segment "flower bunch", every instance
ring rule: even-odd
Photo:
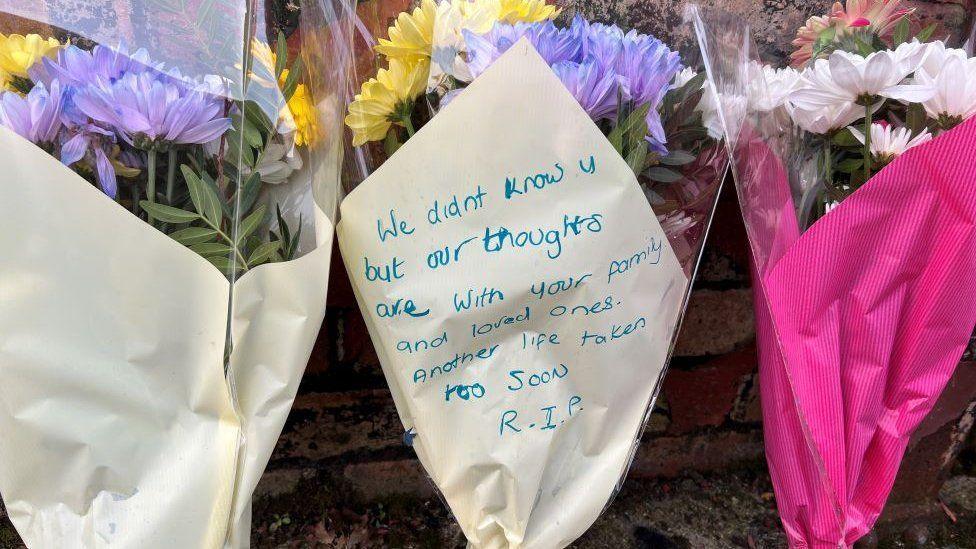
[[[532,44],[590,116],[610,133],[615,128],[628,128],[627,135],[640,134],[639,145],[612,140],[640,174],[647,160],[668,156],[664,101],[669,92],[682,99],[691,99],[692,125],[702,129],[705,115],[715,131],[717,113],[704,97],[703,78],[692,72],[677,80],[683,68],[678,54],[653,37],[633,31],[625,32],[618,26],[591,23],[578,16],[566,27],[557,26],[551,19],[558,11],[535,0],[477,1],[454,0],[437,3],[425,0],[413,12],[400,14],[387,39],[380,39],[375,50],[387,58],[388,65],[367,81],[351,103],[345,123],[352,131],[354,147],[374,141],[385,141],[388,154],[401,143],[401,127],[408,138],[425,118],[416,106],[416,99],[430,88],[431,58],[450,76],[439,103],[442,107],[522,37]],[[450,29],[451,38],[439,41],[437,29]],[[673,113],[680,101],[669,104]],[[722,132],[711,131],[713,138]]]
[[[828,15],[811,17],[798,32],[793,44],[798,48],[791,56],[794,67],[803,68],[811,61],[820,58],[836,49],[858,47],[862,44],[873,46],[889,43],[899,22],[914,12],[914,8],[901,7],[902,0],[847,0],[846,5],[836,1]]]
[[[265,43],[255,43],[249,78],[268,93],[253,95],[272,98],[273,110],[259,100],[231,101],[230,82],[215,75],[190,76],[152,60],[144,48],[130,53],[123,44],[114,49],[100,44],[88,49],[36,36],[0,36],[0,73],[7,91],[0,91],[0,124],[41,147],[99,187],[108,195],[227,272],[244,270],[268,261],[289,259],[296,251],[298,232],[289,231],[279,213],[277,233],[261,236],[255,230],[268,223],[267,204],[260,204],[261,184],[283,183],[302,163],[297,148],[314,142],[319,130],[310,94],[298,78],[302,71],[300,62],[289,64],[283,35],[276,53]],[[237,217],[243,217],[244,234],[234,234]],[[120,192],[120,178],[125,181],[129,197]]]
[[[387,37],[379,40],[375,49],[386,62],[350,102],[345,122],[351,131],[353,147],[382,142],[382,152],[388,156],[450,102],[519,40],[527,39],[634,172],[682,258],[693,257],[695,236],[711,213],[703,208],[719,183],[724,151],[717,141],[724,135],[718,100],[705,86],[705,75],[684,66],[679,54],[652,36],[610,25],[590,22],[579,15],[564,25],[553,20],[559,10],[538,0],[421,0],[419,7],[398,16]]]
[[[800,140],[803,145],[815,144],[815,161],[824,181],[807,189],[802,205],[804,219],[814,220],[825,213],[869,180],[871,176],[908,150],[950,130],[976,113],[976,59],[970,59],[964,50],[949,48],[941,41],[929,41],[933,32],[931,27],[911,36],[911,10],[900,8],[897,0],[849,0],[846,7],[838,3],[829,16],[816,20],[826,25],[814,47],[808,48],[811,22],[800,32],[802,47],[793,57],[794,61],[802,60],[806,66],[801,70],[762,67],[750,77],[750,99],[754,112],[787,113],[787,118],[806,134],[816,136],[815,140]]]
[[[379,69],[376,76],[365,82],[349,108],[346,124],[353,132],[354,147],[385,139],[393,126],[403,127],[410,136],[415,131],[411,119],[416,101],[426,90],[431,71],[431,60],[436,59],[440,67],[464,66],[457,59],[466,50],[463,39],[463,31],[488,32],[498,23],[530,23],[549,20],[558,15],[559,10],[541,0],[445,0],[439,4],[433,0],[423,0],[413,11],[401,13],[388,31],[388,38],[380,39],[374,50],[386,60],[386,67]],[[459,76],[464,73],[462,69],[456,72]]]

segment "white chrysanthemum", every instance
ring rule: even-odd
[[[800,83],[800,73],[791,67],[776,69],[770,66],[753,62],[749,64],[747,78],[749,109],[752,111],[766,113],[785,106],[787,100],[791,93],[797,89]]]
[[[715,99],[715,95],[707,80],[703,84],[702,88],[704,92],[700,101],[695,110],[702,114],[702,123],[709,136],[714,139],[723,139],[725,133],[719,110],[719,104]],[[744,113],[744,102],[741,98],[737,101],[724,97],[722,104],[731,120],[740,120]],[[671,89],[677,89],[685,85],[699,75],[692,68],[686,67],[675,76]]]
[[[790,116],[799,127],[808,132],[822,135],[848,126],[865,115],[863,108],[850,102],[811,109],[800,108],[788,103],[787,108]]]
[[[933,77],[941,72],[950,58],[957,58],[963,62],[969,57],[964,49],[949,48],[941,41],[936,41],[926,44],[925,54],[917,70],[916,76],[923,72],[928,75]]]
[[[903,154],[911,148],[932,140],[933,136],[926,130],[914,137],[909,129],[903,127],[897,128],[888,124],[874,123],[871,127],[871,141],[870,148],[872,156],[878,161],[887,162]],[[855,127],[850,127],[849,130],[856,139],[863,144],[865,140],[864,134]]]
[[[933,64],[925,69],[917,71],[915,80],[918,84],[932,88],[934,92],[933,96],[921,102],[929,116],[947,124],[957,123],[976,114],[976,58],[961,57],[949,50],[939,61],[940,65]]]
[[[803,71],[798,89],[790,95],[790,102],[798,108],[811,111],[827,107],[841,108],[851,104],[863,103],[865,99],[879,97],[919,103],[931,98],[934,92],[930,87],[918,84],[905,84],[905,79],[917,69],[927,50],[914,43],[904,44],[894,51],[881,51],[873,53],[866,57],[840,50],[831,53],[828,59],[820,59]]]
[[[471,82],[472,76],[462,54],[467,51],[462,31],[467,30],[477,34],[487,33],[498,20],[498,2],[485,1],[477,2],[449,1],[438,4],[433,30],[432,59],[431,76],[433,81],[441,75],[449,75],[463,82]]]
[[[294,138],[286,136],[283,140],[276,140],[268,144],[264,151],[260,155],[256,169],[260,174],[262,183],[276,185],[286,182],[294,171],[302,168],[303,164],[302,158],[295,145]],[[243,169],[245,176],[250,174],[250,169]]]
[[[699,74],[691,67],[686,67],[676,74],[673,82],[670,87],[670,89],[677,89],[683,87]]]

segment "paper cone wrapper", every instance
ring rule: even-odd
[[[5,230],[0,231],[0,477],[0,491],[13,524],[29,547],[219,548],[248,546],[251,495],[266,465],[292,403],[325,310],[332,228],[324,209],[316,205],[315,250],[292,262],[262,265],[244,274],[233,286],[213,265],[136,217],[36,146],[0,127],[0,216]],[[224,355],[228,329],[234,342],[226,376]]]

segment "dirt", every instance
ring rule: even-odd
[[[690,474],[673,480],[627,480],[622,491],[595,525],[571,547],[578,549],[665,549],[786,548],[786,542],[777,518],[771,484],[762,463],[752,467],[715,475]],[[303,480],[294,492],[261,501],[256,505],[252,540],[254,549],[317,548],[465,548],[464,538],[443,504],[437,499],[395,498],[369,504],[357,504],[350,498],[351,487],[339,478],[310,477]],[[946,483],[941,498],[949,512],[926,524],[913,524],[904,531],[896,527],[868,546],[884,549],[909,548],[976,549],[976,469],[969,460],[956,470],[957,474]],[[23,547],[5,518],[0,523],[0,548]]]

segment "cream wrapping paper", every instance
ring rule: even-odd
[[[226,379],[223,371],[231,284],[205,260],[138,219],[38,147],[0,127],[0,220],[0,416],[0,490],[12,521],[28,547],[212,548],[249,546],[250,497],[282,428],[324,314],[332,232],[323,201],[316,206],[316,250],[293,262],[264,265],[244,274],[234,286],[231,330],[235,343]],[[316,176],[316,184],[323,187],[335,182]]]
[[[524,41],[509,50],[344,200],[337,230],[341,251],[402,421],[419,458],[459,522],[473,548],[553,548],[566,546],[593,524],[627,471],[670,350],[688,280],[630,169],[534,49]]]

